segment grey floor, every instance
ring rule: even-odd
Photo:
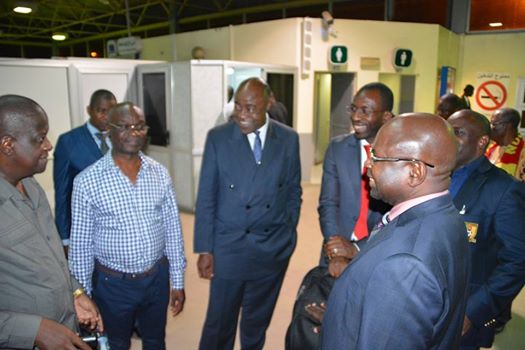
[[[271,324],[267,333],[267,339],[265,349],[272,350],[284,349],[284,338],[291,315],[296,292],[301,281],[306,272],[317,264],[321,243],[321,239],[316,208],[319,192],[319,185],[303,185],[303,201],[302,212],[298,228],[298,244],[291,261]],[[208,282],[198,278],[196,268],[196,255],[192,253],[193,227],[194,216],[189,214],[182,214],[181,217],[184,234],[188,264],[186,275],[186,294],[187,300],[183,312],[175,318],[169,317],[166,340],[168,349],[180,349],[185,350],[197,349],[208,300]],[[513,318],[502,333],[497,336],[494,350],[525,350],[525,292],[522,291],[513,305]],[[140,340],[133,340],[131,350],[141,349]],[[241,349],[237,342],[236,349]]]

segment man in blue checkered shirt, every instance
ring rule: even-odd
[[[178,211],[171,178],[164,167],[141,152],[146,142],[148,128],[142,111],[131,103],[125,102],[115,106],[109,113],[110,136],[113,147],[112,151],[77,176],[74,182],[72,201],[72,222],[69,264],[73,274],[98,304],[105,324],[112,350],[129,349],[132,331],[136,321],[142,337],[143,349],[165,350],[166,311],[171,296],[171,309],[173,317],[182,311],[185,299],[183,280],[186,263]]]

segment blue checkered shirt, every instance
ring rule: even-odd
[[[141,166],[134,185],[115,164],[110,153],[79,174],[74,181],[72,199],[72,221],[69,256],[69,264],[71,272],[90,294],[92,290],[92,277],[95,259],[106,267],[126,273],[139,273],[149,270],[164,254],[168,258],[170,265],[170,278],[173,289],[183,289],[186,262],[178,210],[172,181],[166,169],[156,161],[140,153]]]

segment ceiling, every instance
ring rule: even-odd
[[[336,0],[23,0],[0,0],[0,56],[23,57],[47,57],[59,55],[84,56],[89,49],[104,51],[105,40],[135,35],[145,38],[173,33],[290,17],[319,17],[322,11],[329,10],[335,18],[409,21],[413,22],[434,23],[449,27],[449,14],[454,0],[352,0],[348,1]],[[477,3],[483,3],[483,9],[480,13],[500,13],[506,3],[513,6],[510,12],[517,18],[524,18],[525,6],[517,5],[525,3],[523,0],[499,0],[495,11],[486,11],[492,0],[471,0],[473,7]],[[33,12],[25,15],[16,13],[11,10],[19,3],[25,3],[33,7]],[[51,35],[57,32],[68,34],[68,39],[62,42],[53,42]]]

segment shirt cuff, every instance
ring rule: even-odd
[[[69,246],[70,242],[70,239],[62,239],[62,245],[65,246]]]

